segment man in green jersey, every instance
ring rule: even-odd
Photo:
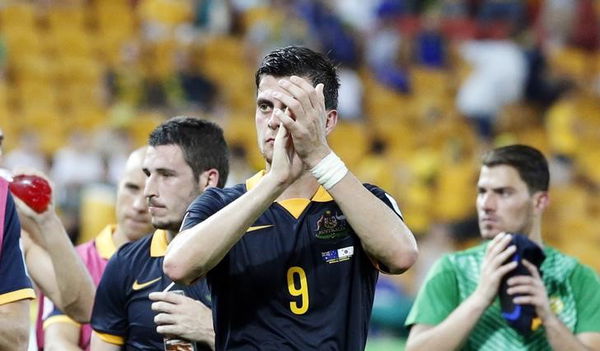
[[[446,255],[433,266],[405,323],[411,328],[406,350],[453,350],[457,349],[478,350],[600,350],[600,279],[592,269],[550,247],[544,245],[541,232],[542,215],[549,202],[548,190],[549,176],[547,161],[539,151],[531,147],[520,145],[513,145],[492,150],[484,156],[478,184],[477,207],[480,231],[485,243],[471,249]],[[525,260],[521,260],[532,276],[514,276],[508,280],[508,294],[517,296],[513,300],[514,304],[533,305],[540,325],[533,325],[531,335],[522,335],[510,326],[502,316],[498,296],[498,290],[502,277],[517,267],[517,261],[505,262],[516,250],[515,245],[509,245],[512,236],[508,233],[521,233],[542,247],[546,256],[539,273],[536,267]]]

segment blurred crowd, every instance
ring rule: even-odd
[[[55,183],[58,205],[74,241],[90,239],[105,222],[111,221],[114,187],[129,151],[145,143],[149,131],[167,117],[177,115],[193,115],[211,119],[223,126],[232,151],[230,183],[238,183],[263,166],[256,150],[253,123],[255,85],[253,68],[262,55],[276,47],[294,44],[307,46],[328,54],[339,67],[341,85],[339,110],[342,121],[329,141],[361,180],[378,184],[395,196],[409,225],[419,237],[422,253],[418,267],[384,290],[412,296],[430,262],[441,254],[467,245],[478,236],[474,206],[475,186],[480,152],[491,146],[517,142],[533,145],[546,153],[551,161],[553,202],[543,230],[548,242],[600,270],[597,254],[600,243],[600,87],[600,3],[593,0],[229,0],[5,0],[0,3],[0,126],[5,136],[3,168],[32,167],[47,172]],[[387,306],[384,292],[375,303],[374,318],[393,325],[395,317],[376,313],[378,306]]]

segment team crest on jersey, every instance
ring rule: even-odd
[[[320,216],[316,223],[316,238],[321,239],[332,239],[344,237],[348,235],[347,228],[347,223],[344,215],[335,213],[327,209],[324,214]]]

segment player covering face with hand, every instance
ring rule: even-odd
[[[396,274],[406,271],[416,260],[417,250],[413,235],[403,222],[395,201],[380,188],[360,182],[344,165],[327,143],[327,135],[334,130],[338,120],[336,108],[339,85],[335,68],[326,57],[307,48],[288,47],[273,51],[264,58],[256,74],[257,95],[255,119],[259,148],[266,162],[265,169],[243,183],[227,189],[209,189],[189,207],[183,229],[171,243],[164,264],[165,273],[177,282],[189,283],[205,275],[211,289],[216,333],[216,348],[220,350],[277,349],[330,349],[353,350],[364,349],[378,270]]]

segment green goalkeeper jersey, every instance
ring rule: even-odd
[[[592,269],[550,247],[544,247],[546,258],[541,267],[544,282],[552,309],[563,323],[575,334],[586,332],[600,332],[600,281],[597,274]],[[488,242],[467,250],[449,254],[440,259],[431,269],[419,293],[406,322],[407,327],[416,324],[438,325],[476,289],[485,252]],[[464,345],[462,350],[547,350],[551,349],[546,337],[544,327],[539,328],[528,336],[523,336],[509,326],[501,314],[499,299],[497,299],[488,307],[475,326]]]

